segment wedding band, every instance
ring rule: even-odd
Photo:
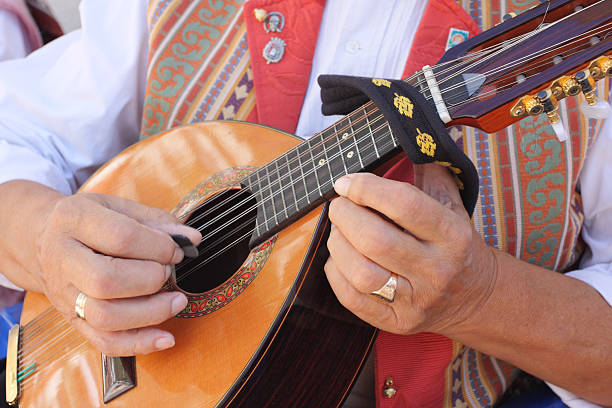
[[[387,282],[380,288],[370,293],[371,294],[379,297],[390,303],[394,301],[395,296],[397,287],[397,275],[391,272],[391,275]]]
[[[75,306],[75,312],[77,316],[78,317],[83,320],[86,320],[85,315],[85,305],[87,301],[87,297],[84,293],[80,292],[76,299]]]

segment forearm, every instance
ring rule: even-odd
[[[452,329],[448,336],[481,351],[512,363],[527,372],[599,404],[612,405],[612,333],[612,309],[596,290],[583,282],[518,260],[510,255],[496,251],[498,273],[493,291],[487,302],[470,318]]]
[[[37,272],[39,267],[36,260],[36,237],[42,233],[45,215],[56,202],[64,196],[60,193],[41,184],[22,180],[17,180],[0,184],[0,228],[2,232],[0,236],[0,272],[16,285],[26,290],[42,292],[44,287],[40,276]]]

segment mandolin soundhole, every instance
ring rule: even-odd
[[[254,197],[248,190],[236,189],[230,189],[213,196],[196,208],[185,223],[201,231],[203,238],[202,243],[198,246],[199,257],[184,260],[176,266],[176,283],[178,287],[187,292],[196,294],[210,291],[220,286],[235,274],[249,255],[249,241],[256,222],[256,201]]]

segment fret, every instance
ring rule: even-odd
[[[388,129],[389,136],[391,139],[392,143],[394,147],[398,147],[397,141],[393,134],[392,130],[389,123],[387,121],[386,126]]]
[[[292,176],[292,172],[293,172],[289,158],[290,153],[293,152],[293,148],[292,150],[288,152],[284,155],[289,176],[289,180],[293,194],[295,208],[295,212],[299,212],[299,206],[297,196],[295,183]],[[295,161],[292,160],[292,161],[295,165]]]
[[[301,159],[302,153],[301,155],[300,149],[303,144],[302,144],[297,147],[298,148],[292,149],[292,152],[295,151],[296,159],[297,157],[298,166],[300,170],[301,174],[300,178],[304,187],[304,195],[306,199],[308,204],[310,204],[310,200],[308,195],[308,189],[306,181],[305,171],[305,167]],[[299,182],[298,185],[299,187]]]
[[[308,140],[309,148],[314,169],[314,174],[317,185],[319,196],[323,196],[323,191],[321,187],[328,183],[328,179],[331,177],[326,164],[327,162],[326,158],[322,155],[323,151],[322,139],[321,134],[317,134]]]
[[[355,132],[350,116],[347,116],[348,121],[350,129],[351,129],[352,137],[351,137],[355,150],[355,155],[357,156],[359,163],[359,168],[355,169],[350,168],[350,172],[353,172],[358,171],[364,168],[363,162],[361,156],[357,142],[357,135]]]
[[[348,138],[348,132],[342,132],[342,135],[339,134],[337,128],[337,124],[341,122],[337,122],[333,125],[335,137],[334,140],[334,146],[337,148],[332,150],[335,152],[333,153],[334,157],[339,157],[342,164],[343,169],[344,173],[341,175],[345,175],[349,173],[344,156],[345,154],[342,148],[343,135],[346,134]],[[334,181],[338,179],[334,176],[333,177]]]
[[[377,110],[374,104],[368,104],[369,108],[362,109],[365,114],[359,121],[354,123],[353,126],[355,128],[355,140],[360,156],[362,169],[367,167],[370,164],[376,160],[376,152],[372,143],[373,138],[369,129],[367,116],[374,110]],[[374,119],[370,122],[376,127],[382,124],[380,115],[374,115]]]
[[[333,187],[333,174],[331,169],[329,156],[328,156],[325,142],[327,138],[327,136],[326,138],[322,132],[320,137],[322,148],[324,156],[325,163],[327,167],[328,171],[329,178],[332,185]],[[327,180],[324,185],[328,183]]]
[[[267,222],[268,218],[266,214],[265,198],[264,197],[260,176],[260,170],[258,170],[254,173],[257,179],[258,188],[257,188],[260,198],[261,207],[263,211],[263,220],[265,224],[265,229],[269,228],[268,227]],[[260,230],[261,224],[262,223],[257,222],[256,225],[257,231],[259,235],[263,232]]]
[[[268,188],[270,192],[270,201],[271,201],[274,218],[274,220],[277,226],[279,224],[278,219],[278,214],[276,209],[274,192],[272,188],[272,184],[269,172],[269,165],[264,166],[268,180]],[[266,222],[267,224],[267,220],[266,218]]]
[[[278,175],[280,193],[280,197],[282,201],[284,210],[285,216],[287,219],[289,217],[288,204],[285,193],[285,188],[286,188],[283,182],[283,180],[285,177],[285,173],[280,171],[279,164],[279,160],[277,159],[273,162],[275,163],[276,171]],[[291,193],[288,190],[287,194]],[[290,202],[289,205],[293,205]]]
[[[361,108],[364,112],[364,114],[370,135],[374,148],[377,159],[381,157],[378,150],[371,125],[369,119],[367,110],[365,105]]]

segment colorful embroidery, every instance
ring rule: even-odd
[[[398,109],[399,113],[408,117],[412,119],[414,105],[412,103],[410,99],[404,96],[401,96],[394,92],[395,97],[394,100],[394,106]]]
[[[373,84],[380,87],[381,86],[385,86],[389,88],[390,88],[391,84],[391,82],[385,79],[373,78],[372,81]]]
[[[418,134],[416,138],[417,144],[421,148],[421,152],[431,157],[433,157],[435,153],[436,148],[436,144],[432,136],[426,133],[422,133],[417,127],[417,132]]]

